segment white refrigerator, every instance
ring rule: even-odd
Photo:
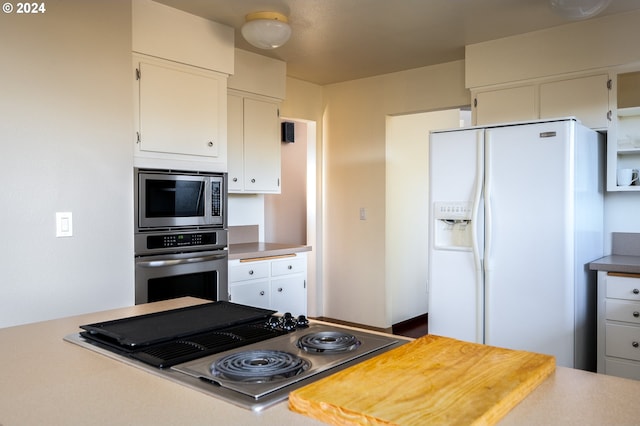
[[[430,132],[430,220],[428,333],[490,345],[554,355],[558,365],[591,370],[595,369],[596,284],[594,275],[588,272],[588,262],[603,256],[604,141],[601,135],[572,118]]]

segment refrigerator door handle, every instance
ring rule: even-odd
[[[472,248],[474,263],[476,291],[476,341],[479,343],[484,343],[484,290],[482,256],[479,245],[479,236],[483,229],[483,225],[479,223],[479,215],[482,197],[484,180],[484,131],[477,131],[476,136],[476,148],[477,152],[476,161],[476,172],[472,211],[472,221],[473,225],[472,236]]]
[[[492,189],[492,168],[491,163],[492,159],[490,151],[491,147],[491,131],[487,129],[485,132],[484,157],[484,165],[485,169],[484,180],[484,196],[485,194],[484,204],[485,222],[484,227],[485,231],[484,236],[484,298],[484,342],[488,344],[491,340],[490,331],[490,317],[486,314],[491,311],[490,301],[491,283],[491,272],[493,268],[491,255],[492,249],[492,211],[491,207]]]
[[[490,258],[492,242],[492,216],[491,201],[492,195],[491,154],[490,156],[491,134],[489,129],[485,133],[485,141],[484,166],[486,171],[485,176],[484,188],[485,200],[484,213],[485,211],[485,248],[484,265],[486,270],[491,269],[491,258]]]

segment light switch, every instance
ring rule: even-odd
[[[72,212],[56,212],[56,237],[70,237],[73,235],[72,218]]]
[[[359,212],[360,218],[360,220],[366,220],[367,218],[367,213],[366,208],[362,207],[361,207]]]

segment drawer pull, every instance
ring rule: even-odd
[[[292,265],[288,265],[287,269],[291,270],[292,268],[293,270],[293,266]]]
[[[632,316],[636,318],[640,317],[640,312],[636,311],[634,311],[632,315],[634,315]]]
[[[281,287],[277,289],[278,292],[282,292],[283,291],[283,287],[282,289]]]
[[[640,290],[636,288],[634,288],[632,292],[634,293],[632,294],[639,294],[640,292]]]
[[[249,270],[248,273],[249,275],[253,275],[254,273],[254,271],[253,270]]]
[[[636,342],[638,341],[633,341],[635,342],[632,342],[632,346],[635,348],[638,348],[640,345],[640,343]]]
[[[260,296],[264,296],[265,295],[265,291],[260,291],[259,295],[260,293]]]

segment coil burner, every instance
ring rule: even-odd
[[[356,349],[361,343],[354,335],[339,331],[322,331],[304,335],[298,340],[297,344],[299,348],[307,352],[331,354],[351,351]]]
[[[271,350],[253,350],[249,351],[239,352],[221,358],[212,364],[210,368],[213,376],[241,382],[262,383],[288,378],[299,374],[306,370],[310,367],[310,363],[304,359],[288,352]]]

